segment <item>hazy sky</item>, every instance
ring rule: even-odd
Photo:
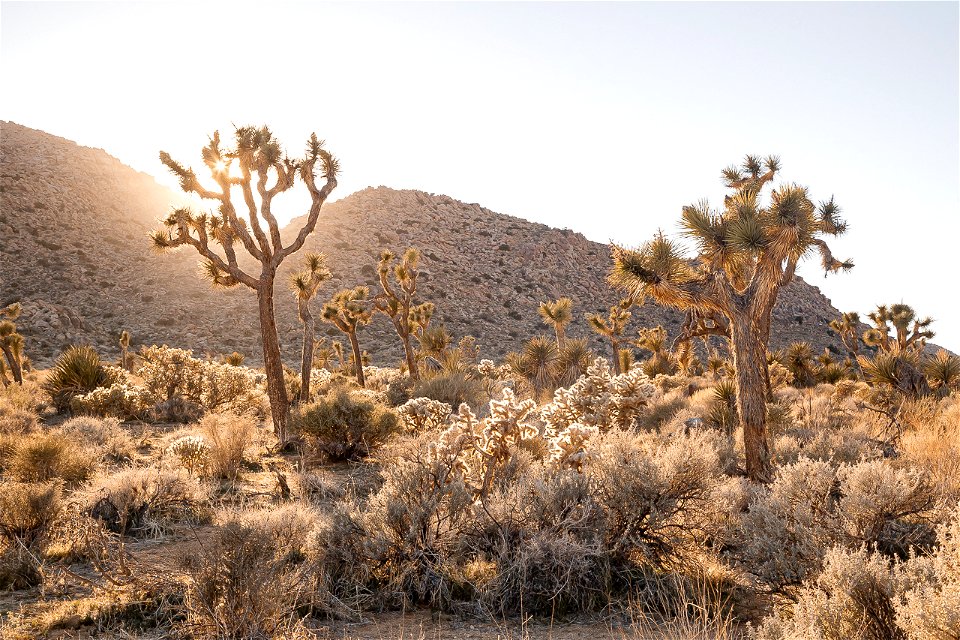
[[[813,258],[800,271],[841,309],[865,313],[879,303],[904,301],[935,318],[939,341],[960,352],[960,272],[960,193],[958,3],[437,3],[421,4],[65,3],[3,2],[1,117],[109,151],[123,161],[172,185],[155,156],[161,148],[196,166],[208,133],[237,124],[269,124],[292,152],[299,153],[309,132],[316,131],[343,162],[338,198],[369,185],[423,189],[558,227],[572,228],[595,240],[639,244],[660,228],[675,234],[681,206],[705,197],[722,203],[719,169],[749,153],[781,155],[782,179],[807,184],[816,200],[837,196],[851,228],[834,246],[836,255],[855,259],[855,271],[823,279]]]

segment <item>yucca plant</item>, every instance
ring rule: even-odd
[[[816,381],[816,367],[813,355],[813,350],[807,342],[799,341],[792,343],[783,351],[777,354],[779,362],[789,370],[793,376],[794,385],[801,388],[813,386]]]
[[[873,357],[859,356],[858,360],[861,369],[868,383],[889,387],[907,396],[915,398],[930,394],[930,386],[925,377],[919,372],[920,356],[913,348],[901,349],[897,342],[892,342],[888,349],[882,349]]]
[[[562,349],[565,342],[565,327],[571,322],[573,315],[572,311],[573,303],[571,299],[566,297],[562,297],[552,302],[542,302],[539,307],[538,311],[543,320],[554,329],[558,349]]]
[[[238,367],[243,365],[245,358],[244,354],[235,351],[229,354],[228,354],[223,357],[223,362],[229,365]]]
[[[301,377],[300,400],[307,401],[310,397],[311,374],[315,349],[315,321],[310,308],[310,302],[316,295],[321,284],[330,279],[332,274],[326,265],[325,255],[321,253],[307,253],[303,262],[303,270],[294,274],[291,279],[291,287],[296,297],[298,305],[298,316],[303,326],[301,357]]]
[[[557,368],[560,352],[554,340],[542,335],[533,338],[525,343],[521,352],[510,356],[507,361],[514,373],[524,379],[530,386],[535,397],[539,399],[555,388]]]
[[[767,370],[765,357],[769,347],[772,312],[781,289],[793,280],[798,262],[812,251],[819,251],[826,272],[852,268],[852,263],[836,260],[823,237],[841,235],[846,229],[833,198],[815,206],[806,188],[789,182],[771,190],[767,204],[760,197],[780,170],[780,160],[772,155],[765,160],[748,155],[742,164],[722,170],[722,180],[731,191],[720,210],[711,209],[706,200],[683,208],[682,217],[683,232],[699,246],[695,261],[688,260],[681,246],[661,233],[635,251],[614,245],[610,282],[640,304],[648,295],[660,304],[726,319],[736,375],[738,412],[743,427],[748,476],[755,481],[769,482],[773,475],[766,421]]]
[[[434,312],[434,304],[428,302],[416,305],[412,302],[417,291],[418,267],[420,254],[416,248],[408,248],[404,253],[399,263],[394,266],[395,254],[386,250],[381,253],[378,269],[378,273],[382,291],[373,300],[376,309],[390,319],[403,345],[410,380],[419,380],[419,371],[417,361],[411,341],[411,336],[420,335],[427,329]]]
[[[734,380],[727,378],[723,378],[714,386],[713,398],[706,421],[711,425],[730,436],[737,421],[736,384]]]
[[[951,354],[941,348],[935,355],[925,360],[922,367],[923,372],[932,388],[947,391],[954,388],[960,387],[960,357]]]
[[[589,349],[586,337],[576,339],[566,339],[562,348],[559,349],[556,365],[556,386],[561,387],[568,387],[574,384],[581,376],[585,375],[594,358],[593,352]]]
[[[638,330],[638,338],[633,342],[639,348],[652,354],[642,365],[644,373],[650,377],[654,377],[661,374],[666,375],[674,375],[678,370],[678,365],[673,355],[669,352],[667,342],[667,331],[661,326],[650,328],[642,328]],[[689,341],[681,343],[689,348]]]
[[[51,397],[58,411],[62,412],[68,409],[73,396],[90,392],[99,387],[109,387],[117,381],[116,375],[105,367],[98,353],[90,345],[77,346],[69,346],[58,358],[43,385],[45,390]]]
[[[352,289],[342,290],[334,295],[324,306],[322,312],[323,320],[333,325],[349,337],[353,355],[353,368],[358,383],[361,387],[365,386],[363,370],[363,358],[357,336],[358,327],[369,323],[372,317],[372,312],[369,299],[369,288],[365,286],[359,286]]]
[[[586,318],[590,326],[595,332],[604,337],[610,342],[615,373],[619,375],[623,373],[623,367],[620,357],[624,332],[632,314],[629,310],[632,304],[631,299],[622,299],[618,304],[611,306],[606,317],[599,314],[587,314]]]
[[[201,183],[193,169],[177,162],[166,152],[160,152],[160,161],[179,179],[182,190],[216,203],[217,214],[197,213],[186,207],[174,209],[164,221],[163,227],[152,234],[153,247],[162,252],[189,245],[202,256],[201,273],[216,286],[231,287],[243,284],[257,294],[261,340],[269,401],[275,434],[281,441],[285,441],[289,407],[274,308],[274,292],[276,275],[282,262],[300,250],[316,226],[322,206],[336,185],[340,162],[324,147],[324,142],[311,133],[303,158],[289,158],[269,128],[244,126],[235,128],[235,144],[230,148],[221,148],[219,132],[215,131],[202,151],[203,162],[217,188],[209,189]],[[271,209],[275,197],[293,188],[298,178],[306,185],[310,203],[303,225],[288,244],[284,245],[278,220]],[[250,255],[259,266],[259,273],[241,268],[237,248]],[[240,189],[243,199],[243,213],[239,213],[233,199],[234,189]],[[317,185],[316,169],[321,169],[324,184]]]

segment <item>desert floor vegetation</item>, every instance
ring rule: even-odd
[[[511,364],[448,356],[410,385],[403,370],[367,366],[364,389],[347,370],[314,370],[309,394],[291,413],[292,440],[278,441],[263,406],[265,376],[241,364],[227,365],[165,347],[148,347],[129,370],[112,367],[93,390],[58,385],[69,372],[25,371],[23,383],[0,389],[0,610],[3,638],[29,638],[84,633],[107,637],[262,638],[598,637],[621,638],[951,638],[960,631],[960,473],[960,397],[953,386],[917,398],[858,378],[850,369],[836,382],[807,380],[778,372],[766,403],[775,473],[769,484],[749,480],[731,382],[723,372],[647,375],[642,358],[619,375],[605,358],[595,358],[569,386],[536,387]],[[441,393],[452,381],[473,388],[472,402],[449,403],[458,393]],[[75,400],[121,384],[124,392],[101,403]],[[674,358],[668,349],[649,357]]]

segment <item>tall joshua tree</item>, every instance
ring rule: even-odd
[[[748,477],[766,483],[772,476],[765,403],[768,376],[766,358],[769,341],[772,311],[780,290],[793,279],[798,261],[813,249],[819,252],[826,272],[852,268],[852,263],[835,259],[823,237],[840,235],[847,229],[832,198],[815,206],[805,187],[787,183],[771,190],[768,204],[761,201],[761,192],[772,182],[780,167],[779,158],[747,156],[742,165],[725,168],[721,177],[732,193],[725,197],[723,210],[712,210],[706,201],[682,208],[682,224],[685,234],[696,242],[699,250],[695,262],[688,261],[677,244],[659,234],[636,251],[614,246],[611,284],[629,293],[638,303],[649,296],[659,303],[681,309],[721,315],[727,320],[736,376],[737,408],[743,428]]]
[[[298,303],[298,314],[303,326],[303,337],[301,359],[301,387],[300,400],[307,403],[310,398],[310,384],[315,348],[315,321],[309,306],[310,301],[315,297],[321,284],[331,278],[331,271],[327,268],[325,255],[321,253],[308,253],[305,257],[302,271],[293,274],[291,284]]]
[[[624,331],[632,314],[629,309],[632,303],[630,299],[623,299],[617,304],[610,307],[609,312],[606,318],[599,314],[587,314],[586,318],[592,329],[597,333],[607,338],[612,346],[614,370],[617,376],[623,373],[623,367],[620,354]]]
[[[545,323],[553,327],[555,331],[557,344],[557,349],[563,349],[565,340],[565,327],[572,319],[572,309],[573,303],[571,299],[566,297],[562,297],[555,301],[551,302],[548,301],[541,303],[538,310]]]
[[[323,320],[332,324],[348,336],[351,344],[356,378],[361,387],[365,386],[363,370],[363,355],[360,349],[357,334],[358,327],[369,323],[372,316],[372,310],[369,304],[369,288],[365,286],[359,286],[353,289],[342,290],[334,295],[324,306],[322,312]]]
[[[18,384],[23,384],[22,372],[23,368],[22,362],[24,338],[17,331],[15,321],[21,313],[21,303],[14,303],[0,310],[0,352],[1,356],[0,363],[6,362],[3,371],[9,368],[14,382]],[[4,386],[8,385],[4,371],[1,375]]]
[[[408,248],[404,253],[399,263],[394,265],[395,255],[388,250],[382,251],[378,267],[379,278],[383,292],[375,297],[373,301],[375,308],[389,317],[403,345],[410,379],[415,381],[419,379],[419,371],[410,336],[416,334],[422,323],[429,323],[434,307],[433,303],[412,304],[417,288],[419,253],[416,248]],[[395,284],[391,283],[390,273],[392,272]]]
[[[217,189],[203,186],[192,168],[181,165],[163,151],[159,158],[179,179],[182,190],[217,203],[217,213],[201,214],[186,208],[176,208],[164,221],[164,226],[151,236],[157,250],[167,250],[187,245],[193,247],[201,256],[202,273],[216,286],[231,287],[242,284],[255,292],[258,300],[259,320],[268,394],[275,433],[285,441],[289,404],[283,380],[283,369],[274,308],[274,285],[278,269],[283,260],[300,250],[317,223],[322,205],[337,184],[338,162],[314,133],[310,136],[304,157],[292,159],[284,155],[278,142],[266,126],[260,128],[240,127],[235,130],[235,144],[227,149],[221,148],[219,132],[215,132],[201,152],[203,160]],[[305,222],[292,242],[284,247],[279,224],[272,210],[273,201],[276,196],[293,188],[299,176],[312,198]],[[238,261],[238,248],[250,254],[259,264],[259,274],[242,269]],[[240,189],[243,213],[237,211],[233,199],[234,187]],[[317,185],[317,168],[325,182]]]

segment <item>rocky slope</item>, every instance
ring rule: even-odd
[[[130,169],[102,150],[88,148],[40,131],[3,121],[0,166],[0,305],[19,300],[25,309],[19,324],[27,340],[26,351],[38,364],[49,364],[59,351],[71,343],[91,343],[111,356],[117,352],[117,337],[123,328],[131,332],[134,344],[166,343],[205,352],[241,351],[258,362],[256,307],[252,293],[246,290],[215,291],[197,277],[197,255],[185,249],[165,256],[152,253],[147,233],[181,196],[157,184],[150,176]],[[536,312],[541,301],[567,295],[575,301],[575,321],[567,333],[573,336],[590,335],[582,314],[604,310],[618,298],[604,283],[610,262],[608,247],[568,230],[554,229],[441,195],[371,187],[324,206],[320,222],[305,249],[326,253],[335,278],[323,286],[316,305],[340,288],[366,283],[376,290],[376,261],[382,249],[402,250],[411,245],[422,250],[421,298],[436,302],[439,317],[454,336],[475,335],[485,357],[500,357],[539,331],[549,333]],[[825,325],[839,313],[817,289],[799,279],[782,292],[775,316],[773,347],[804,339],[818,349],[840,346]],[[398,340],[384,317],[378,317],[361,335],[361,344],[378,364],[394,364],[401,356]],[[278,286],[277,312],[287,362],[297,362],[299,325],[292,295]],[[682,316],[675,311],[650,305],[634,311],[632,327],[663,325],[674,335]],[[300,228],[296,219],[283,232],[293,235]],[[319,330],[339,338],[337,331],[323,324]],[[593,335],[595,348],[605,351],[603,343]],[[296,267],[296,260],[288,260],[287,272]]]

